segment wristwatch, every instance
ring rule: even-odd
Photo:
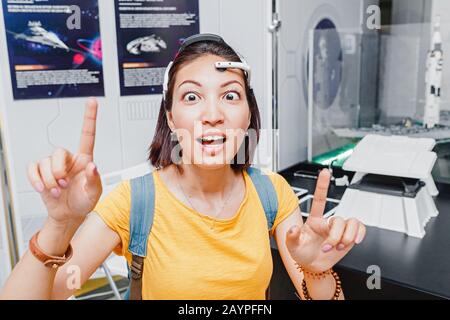
[[[66,263],[72,256],[73,252],[72,246],[70,244],[66,252],[63,256],[55,256],[49,255],[42,250],[38,245],[37,240],[39,234],[39,230],[31,239],[29,243],[29,249],[32,254],[47,267],[51,268],[56,269],[60,267]]]

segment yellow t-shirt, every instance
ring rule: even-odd
[[[194,300],[207,299],[225,300],[230,299],[265,299],[265,293],[271,278],[273,267],[266,218],[256,190],[248,174],[244,172],[246,189],[244,198],[238,210],[232,218],[225,220],[218,220],[200,214],[179,201],[164,184],[156,170],[153,174],[155,185],[155,212],[145,260],[142,284],[142,299],[190,299]],[[120,236],[121,244],[113,251],[117,254],[124,255],[130,264],[131,256],[128,251],[129,237],[129,220],[131,204],[131,190],[129,181],[124,181],[94,207],[94,211],[98,213],[105,223]],[[277,193],[279,209],[271,232],[298,207],[298,200],[288,183],[281,175],[269,172],[269,176],[273,183]]]

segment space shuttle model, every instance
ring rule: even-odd
[[[443,59],[442,40],[440,30],[440,18],[438,15],[433,30],[431,49],[429,51],[427,55],[426,72],[426,99],[423,123],[424,127],[432,128],[439,123],[440,117],[440,108],[441,88],[443,64]]]

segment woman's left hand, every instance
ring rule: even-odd
[[[305,223],[301,226],[294,226],[289,229],[286,236],[286,244],[292,258],[301,266],[307,270],[313,272],[320,272],[325,271],[331,268],[339,261],[352,249],[355,244],[361,243],[365,235],[366,229],[364,225],[357,219],[353,219],[345,220],[340,217],[333,217],[328,220],[323,217],[331,175],[328,170],[323,170],[319,175],[315,192],[311,211],[309,216]]]

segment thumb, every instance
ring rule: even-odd
[[[300,243],[300,237],[301,229],[298,225],[291,227],[288,231],[286,235],[286,245],[289,250],[291,249],[295,249]]]
[[[91,200],[93,200],[97,201],[100,196],[102,192],[102,186],[100,176],[98,172],[97,167],[93,162],[91,162],[86,166],[85,171],[86,179],[85,190],[88,196]]]

